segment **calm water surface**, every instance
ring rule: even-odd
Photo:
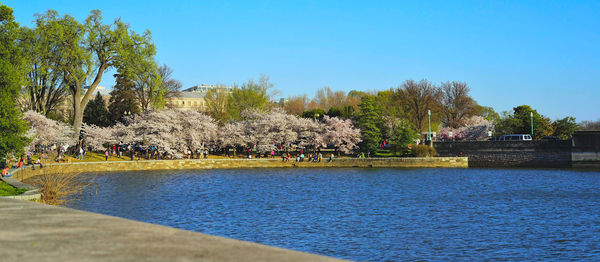
[[[131,172],[85,175],[98,186],[90,187],[69,205],[74,208],[205,233],[353,260],[383,261],[438,260],[600,260],[600,172],[581,172],[568,170],[422,169],[234,169],[226,170]]]

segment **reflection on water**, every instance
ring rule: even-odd
[[[566,170],[424,169],[235,169],[223,170],[132,172],[87,175],[99,188],[90,188],[69,205],[74,208],[184,229],[347,259],[376,261],[395,260],[528,260],[549,259],[600,260],[600,172],[582,172]]]

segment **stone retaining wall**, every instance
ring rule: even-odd
[[[468,159],[465,157],[438,157],[434,158],[367,158],[363,159],[355,158],[340,158],[328,163],[326,159],[322,162],[283,162],[279,159],[211,159],[189,160],[161,160],[139,161],[84,162],[78,163],[56,164],[46,164],[43,169],[37,168],[34,170],[28,167],[13,173],[14,177],[19,180],[23,180],[40,174],[44,172],[48,173],[95,172],[127,171],[144,170],[168,170],[191,169],[230,168],[294,168],[298,167],[305,168],[351,168],[355,167],[360,168],[384,168],[388,167],[397,168],[464,168],[468,167]]]
[[[572,166],[571,153],[572,148],[570,140],[561,140],[557,141],[549,140],[538,140],[534,141],[469,141],[447,142],[435,142],[434,146],[439,155],[444,157],[461,156],[465,156],[469,158],[469,167],[532,167],[555,168],[569,168]]]
[[[600,168],[600,131],[579,131],[574,134],[573,138],[573,142],[572,163],[574,168]]]

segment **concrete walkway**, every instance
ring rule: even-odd
[[[0,180],[1,180],[16,188],[24,188],[28,190],[36,190],[37,188],[31,185],[23,183],[22,182],[17,180],[12,177],[1,177]]]
[[[146,223],[65,208],[12,199],[0,199],[0,261],[7,261],[339,261],[332,258],[267,246],[254,243],[218,237]]]

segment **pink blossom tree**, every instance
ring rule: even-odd
[[[317,138],[318,143],[322,146],[332,145],[345,154],[351,153],[353,149],[358,148],[358,143],[361,142],[361,138],[360,129],[354,127],[352,123],[349,119],[345,120],[335,117],[331,118],[327,115],[323,117],[323,132],[318,133]]]
[[[167,154],[177,158],[182,157],[188,149],[192,151],[203,148],[215,141],[218,129],[216,122],[211,117],[195,111],[186,111],[174,109],[159,111],[149,111],[137,116],[128,119],[128,128],[132,130],[133,137],[133,141],[147,145],[155,145]]]
[[[298,136],[294,129],[294,123],[298,120],[296,116],[286,114],[285,112],[280,109],[274,109],[266,113],[256,111],[248,110],[242,113],[245,120],[238,123],[242,133],[240,140],[242,140],[246,143],[245,145],[253,147],[260,153],[267,153],[273,150],[278,150],[278,146],[289,149],[296,140]]]
[[[100,127],[93,125],[89,125],[85,123],[82,125],[82,129],[84,145],[91,148],[94,151],[100,151],[106,148],[105,144],[109,144],[112,142],[113,132],[113,128],[109,127]]]
[[[30,129],[28,133],[29,136],[32,140],[30,147],[41,144],[42,145],[61,145],[72,146],[76,144],[75,133],[72,127],[64,123],[46,118],[44,115],[33,111],[27,111],[24,115],[24,120],[30,125]]]
[[[482,117],[478,116],[473,116],[465,120],[464,126],[457,128],[453,128],[445,127],[440,129],[438,137],[444,140],[453,140],[457,141],[464,140],[482,140],[486,138],[489,131],[493,131],[493,124],[489,121]],[[452,132],[452,137],[450,137],[450,132]]]

